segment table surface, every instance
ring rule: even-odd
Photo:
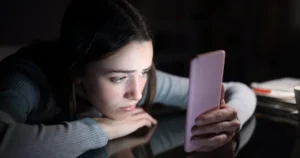
[[[190,158],[194,157],[207,158],[218,157],[227,158],[267,158],[300,158],[300,133],[297,125],[280,122],[275,122],[260,116],[261,115],[254,115],[243,127],[239,133],[237,139],[238,141],[232,141],[220,148],[210,152],[200,153],[186,153],[183,148],[184,140],[185,111],[181,112],[173,112],[170,114],[163,116],[157,117],[159,124],[154,128],[147,132],[143,131],[139,133],[109,142],[107,146],[103,148],[89,151],[79,157],[84,158],[96,157],[103,158],[109,157],[116,158],[145,158],[149,157],[162,158],[166,157],[179,158],[187,157]]]

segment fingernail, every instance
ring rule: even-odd
[[[191,143],[196,144],[197,144],[197,140],[194,138],[192,138],[191,141]]]
[[[195,132],[195,129],[193,128],[191,130],[191,132],[194,136]]]
[[[202,119],[198,119],[195,121],[196,125],[200,125],[203,124],[203,120]]]
[[[195,143],[195,140],[193,139],[190,140],[191,143]]]

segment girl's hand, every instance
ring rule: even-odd
[[[200,145],[200,148],[196,151],[210,151],[220,147],[224,145],[230,141],[234,136],[236,131],[240,128],[240,123],[237,117],[237,112],[232,108],[226,105],[224,98],[224,87],[222,84],[222,89],[219,109],[213,109],[201,115],[197,118],[195,122],[195,126],[192,128],[192,132],[193,136],[191,140],[192,143]]]
[[[112,120],[108,118],[103,117],[101,118],[94,118],[95,121],[99,123],[99,124],[103,129],[107,135],[109,139],[110,140],[122,137],[127,135],[135,131],[140,128],[145,126],[150,127],[157,124],[157,121],[151,116],[147,113],[141,108],[136,108],[132,113],[132,115],[131,115],[125,119],[120,121]]]
[[[220,147],[224,145],[230,141],[234,136],[236,131],[238,130],[240,126],[240,122],[237,118],[237,112],[233,109],[229,107],[225,104],[222,104],[220,109],[210,111],[199,116],[196,121],[196,125],[192,128],[192,132],[193,136],[191,140],[192,143],[197,144],[201,146],[197,151],[210,151]]]

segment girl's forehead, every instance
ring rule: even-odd
[[[94,68],[101,69],[122,69],[135,70],[144,69],[148,67],[152,64],[153,52],[153,46],[151,41],[146,41],[142,42],[131,42],[119,49],[112,55],[106,58],[99,61],[95,62],[92,64]]]

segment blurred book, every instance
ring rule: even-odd
[[[251,83],[251,87],[256,94],[258,96],[271,98],[284,102],[294,104],[296,103],[295,98],[294,91],[294,87],[300,85],[300,79],[296,78],[285,77],[285,78],[276,79],[259,83],[255,82]]]

